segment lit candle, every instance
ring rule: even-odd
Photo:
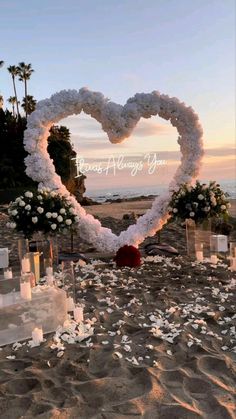
[[[32,339],[34,344],[41,344],[39,343],[43,342],[43,332],[42,328],[38,328],[36,327],[32,332]]]
[[[7,279],[12,279],[13,277],[12,271],[11,268],[7,269],[7,267],[4,271],[4,278]]]
[[[211,255],[210,262],[211,260],[211,264],[217,264],[218,260],[217,255]]]
[[[46,269],[46,276],[54,275],[53,274],[53,268],[50,266],[49,265]]]
[[[83,307],[75,307],[74,310],[74,320],[79,323],[82,322],[83,322],[84,319],[83,314]]]
[[[20,293],[22,298],[27,300],[31,300],[32,296],[31,295],[31,286],[30,282],[21,282],[20,285]]]
[[[25,273],[30,272],[31,268],[30,270],[30,259],[26,257],[24,257],[21,262],[21,264],[22,272]]]
[[[34,274],[31,272],[30,275],[30,280],[31,288],[35,287],[36,283]]]
[[[236,257],[232,257],[231,259],[230,257],[230,270],[232,271],[236,271]]]
[[[47,284],[47,285],[52,286],[54,285],[54,276],[51,274],[47,274],[46,278]]]
[[[74,301],[72,297],[68,297],[67,300],[67,311],[70,312],[68,311],[73,311],[75,306],[74,303]]]
[[[196,257],[197,261],[202,262],[203,260],[203,251],[196,251]]]

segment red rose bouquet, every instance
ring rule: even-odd
[[[118,250],[114,259],[118,267],[122,267],[126,266],[131,267],[137,267],[141,265],[141,256],[140,252],[136,247],[129,245],[125,245]]]

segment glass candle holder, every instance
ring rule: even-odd
[[[30,241],[30,252],[34,253],[39,252],[39,254],[40,260],[39,258],[40,266],[40,271],[42,275],[46,274],[45,269],[44,259],[49,259],[53,260],[53,244],[51,239],[45,239],[43,235],[41,234],[40,234],[35,237],[35,240]]]
[[[43,332],[42,325],[40,324],[36,324],[36,325],[32,332],[32,340],[35,345],[39,345],[42,341],[43,343]]]
[[[230,255],[231,258],[236,258],[236,241],[231,241],[229,245]]]
[[[12,268],[10,267],[6,268],[4,268],[3,271],[4,275],[4,279],[12,279],[13,277],[13,275]]]
[[[200,262],[202,262],[204,258],[203,255],[203,243],[199,242],[195,243],[195,252],[196,260]]]
[[[25,255],[29,253],[29,240],[27,239],[19,239],[18,242],[18,252],[20,263],[22,260],[25,256]]]
[[[5,268],[9,266],[9,252],[8,248],[1,248],[0,251],[0,268]]]
[[[26,253],[25,255],[24,253],[24,257],[21,260],[21,272],[26,273],[31,271],[30,260],[30,253]]]
[[[26,300],[30,300],[32,299],[31,288],[31,273],[22,273],[20,279],[20,293],[22,298]]]
[[[230,257],[230,270],[232,271],[236,271],[236,257]]]
[[[74,267],[74,263],[71,261],[63,261],[61,265],[62,265],[62,275],[63,287],[66,292],[67,296],[67,307],[68,311],[73,311],[75,306],[75,299],[76,301],[75,294],[75,282]]]
[[[51,274],[52,276],[53,272],[53,262],[51,258],[44,258],[44,270],[46,275]]]
[[[29,253],[30,261],[30,271],[34,274],[36,283],[37,284],[40,278],[40,253],[38,252],[31,252]]]

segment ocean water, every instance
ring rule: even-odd
[[[90,197],[98,202],[104,202],[108,199],[115,200],[119,198],[131,198],[138,197],[142,195],[146,196],[151,195],[159,195],[167,190],[168,186],[166,185],[160,185],[156,186],[131,187],[111,189],[113,190],[103,189],[91,191],[87,191],[86,196]],[[236,180],[224,180],[219,183],[224,192],[228,194],[230,199],[236,199]],[[201,180],[203,182],[208,183],[207,181]]]

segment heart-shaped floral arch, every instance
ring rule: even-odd
[[[198,117],[191,108],[182,103],[176,98],[171,98],[156,91],[147,94],[139,93],[129,99],[124,106],[111,102],[100,93],[89,91],[86,87],[78,90],[64,90],[51,96],[51,98],[43,100],[37,103],[36,110],[29,116],[24,138],[24,147],[29,154],[25,159],[27,175],[39,183],[39,188],[46,187],[67,197],[79,217],[78,228],[81,237],[89,241],[101,251],[115,251],[120,247],[125,244],[138,246],[147,236],[153,236],[169,220],[168,207],[173,191],[178,190],[180,185],[184,183],[191,183],[198,175],[203,152],[202,130]],[[146,118],[156,115],[170,121],[172,125],[176,127],[179,134],[178,141],[182,155],[180,164],[166,193],[156,198],[151,208],[132,225],[117,237],[110,229],[102,227],[100,222],[91,215],[86,213],[84,209],[68,191],[62,183],[61,178],[56,174],[54,164],[47,151],[47,139],[52,125],[73,114],[78,114],[83,111],[100,122],[111,143],[118,143],[129,137],[141,117]]]

